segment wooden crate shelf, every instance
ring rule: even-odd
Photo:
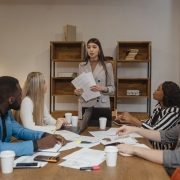
[[[117,92],[117,97],[142,97],[140,96],[147,97],[149,94],[149,79],[118,79]],[[139,95],[127,95],[127,90],[139,90]]]
[[[52,78],[52,93],[53,97],[55,95],[74,95],[74,89],[75,89],[71,82],[74,79],[72,78]]]
[[[63,61],[67,62],[78,61],[82,61],[84,58],[84,42],[77,42],[79,41],[71,42],[65,42],[61,41],[59,42],[55,41],[57,42],[52,42],[50,43],[51,47],[51,60],[54,61]]]
[[[151,46],[151,42],[139,42],[133,41],[135,42],[118,42],[117,53],[118,53],[117,56],[117,61],[126,62],[149,62],[151,59],[151,50],[150,52]],[[126,58],[130,49],[138,49],[138,53],[137,54],[133,60],[126,60]]]

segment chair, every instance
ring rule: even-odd
[[[177,167],[171,177],[171,180],[180,180],[180,167],[178,167],[178,169]]]

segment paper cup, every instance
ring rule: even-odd
[[[72,123],[71,122],[72,113],[65,113],[65,117],[68,122],[68,123]]]
[[[6,150],[8,151],[3,151],[0,153],[1,163],[1,167],[2,173],[6,174],[14,172],[13,171],[13,165],[14,161],[15,153],[14,151]]]
[[[107,118],[105,117],[100,117],[99,119],[99,123],[100,129],[105,129],[106,128]]]
[[[118,148],[115,146],[106,146],[104,151],[105,151],[106,158],[106,162],[107,166],[111,167],[115,167],[117,162],[117,156]]]
[[[71,119],[72,125],[73,127],[77,127],[78,125],[78,116],[72,116]]]

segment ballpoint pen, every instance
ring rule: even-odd
[[[93,142],[86,141],[82,141],[79,143],[87,143],[88,144]]]

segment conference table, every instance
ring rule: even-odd
[[[100,166],[100,170],[96,171],[82,171],[75,169],[64,167],[57,165],[64,160],[61,158],[81,148],[75,148],[73,149],[67,150],[60,153],[60,161],[57,163],[48,163],[45,167],[41,168],[33,169],[14,169],[13,173],[5,175],[0,172],[0,180],[166,180],[170,179],[163,166],[143,159],[138,157],[133,156],[129,157],[118,155],[117,163],[117,167],[107,167],[105,160]],[[91,135],[87,132],[90,131],[99,130],[99,128],[89,127],[81,134],[86,135]],[[139,137],[138,141],[147,145],[150,146],[150,144],[148,140]],[[93,149],[104,150],[104,146],[101,144],[98,145],[91,148]]]

